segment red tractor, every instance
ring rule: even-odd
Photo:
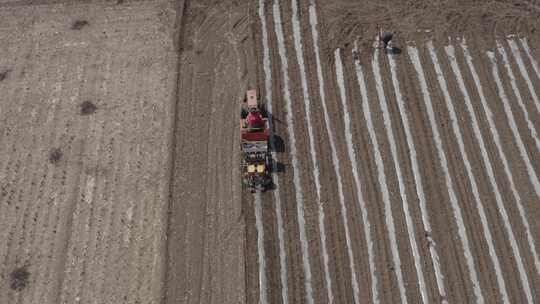
[[[252,192],[261,191],[265,191],[271,183],[270,169],[271,161],[271,155],[269,151],[268,144],[270,131],[269,129],[268,116],[262,104],[258,102],[256,90],[248,90],[246,94],[246,99],[242,105],[241,112],[240,128],[241,134],[241,151],[242,155],[241,166],[243,182]]]

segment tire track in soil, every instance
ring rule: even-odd
[[[152,82],[151,88],[157,88],[157,90],[145,90],[141,107],[142,116],[140,121],[152,121],[152,128],[146,132],[154,134],[160,131],[160,126],[155,126],[156,119],[155,114],[158,109],[159,104],[151,102],[155,99],[162,100],[167,100],[166,96],[159,98],[151,94],[152,91],[159,92],[167,92],[167,79],[176,79],[171,71],[171,76],[163,78],[159,78],[159,71],[166,70],[167,64],[162,64],[161,59],[153,63],[164,68],[154,69],[151,78]],[[142,161],[145,163],[155,163],[149,167],[150,169],[144,172],[144,176],[143,187],[149,187],[150,183],[152,191],[146,191],[147,197],[151,197],[146,201],[155,202],[163,202],[162,196],[163,190],[160,191],[160,184],[149,178],[147,174],[159,177],[155,180],[163,180],[165,173],[158,169],[165,167],[162,158],[162,154],[166,154],[164,148],[162,151],[154,150],[151,146],[147,145],[142,148],[143,155],[147,155],[147,159]],[[150,208],[151,204],[145,203],[138,222],[138,229],[136,235],[143,235],[142,240],[148,240],[153,238],[152,232],[161,230],[158,226],[164,212],[156,208]],[[144,245],[138,248],[139,250],[136,255],[138,268],[135,272],[133,278],[143,277],[146,272],[146,265],[151,264],[149,255],[153,252],[152,262],[154,263],[159,252],[158,245],[154,242],[152,248],[146,248],[150,245]],[[154,275],[146,278],[146,283],[142,280],[137,280],[132,283],[133,288],[131,294],[135,294],[134,301],[142,299],[147,295],[152,293],[152,286],[159,283],[151,283],[155,282]],[[153,229],[147,230],[145,226],[152,226],[148,223],[154,223]],[[146,137],[149,143],[153,141],[147,133]],[[141,134],[144,132],[144,127],[139,126]],[[165,83],[160,87],[158,82]]]
[[[185,31],[183,35],[179,83],[179,100],[185,100],[189,102],[178,103],[175,132],[175,146],[168,234],[168,255],[166,281],[175,283],[166,287],[166,302],[183,303],[200,302],[210,303],[217,301],[234,302],[243,301],[245,286],[238,286],[238,280],[243,281],[243,267],[237,266],[243,259],[244,240],[242,236],[231,240],[236,243],[224,249],[220,243],[230,236],[238,236],[245,228],[238,218],[241,205],[232,205],[237,197],[234,192],[220,198],[218,192],[217,180],[226,178],[213,174],[228,171],[217,167],[221,156],[217,155],[218,148],[227,145],[236,147],[238,134],[221,136],[220,132],[236,130],[238,120],[231,120],[230,116],[237,117],[237,107],[225,107],[226,104],[238,102],[241,98],[239,85],[245,87],[245,74],[238,79],[230,76],[241,71],[233,65],[235,53],[239,54],[238,46],[230,47],[231,42],[241,40],[240,33],[245,23],[244,19],[238,17],[242,10],[233,11],[228,3],[211,8],[205,3],[190,3],[186,9]],[[220,71],[229,76],[221,83],[212,75]],[[238,152],[235,148],[233,155],[226,155],[234,160],[227,161],[231,166],[234,161],[238,167]],[[201,112],[201,106],[217,106],[209,113]],[[206,146],[200,144],[200,138],[208,138],[210,143]],[[225,20],[217,19],[225,12],[230,19]],[[217,56],[214,47],[224,53],[223,58]],[[197,168],[209,164],[208,168],[201,173]],[[233,184],[239,184],[235,178],[231,183],[231,190]],[[192,84],[192,75],[198,81]],[[215,84],[222,89],[212,89]],[[223,252],[215,257],[214,252]],[[223,207],[222,202],[231,205]],[[225,236],[221,231],[228,231]],[[200,37],[208,38],[201,41]]]

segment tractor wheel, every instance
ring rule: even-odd
[[[241,109],[241,117],[242,119],[246,119],[247,115],[248,115],[248,111],[243,107]]]

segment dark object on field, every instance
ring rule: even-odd
[[[354,50],[352,53],[352,57],[354,61],[359,61],[360,59],[358,51]]]
[[[382,42],[384,47],[386,48],[392,39],[393,38],[393,34],[390,32],[382,32],[380,35],[380,39]]]
[[[30,276],[30,274],[27,269],[27,265],[22,267],[16,268],[10,275],[10,288],[13,290],[20,291],[24,289],[28,285],[28,281]]]
[[[81,115],[89,115],[95,113],[95,112],[97,109],[97,108],[92,102],[88,101],[85,101],[80,105],[81,109]]]
[[[6,79],[10,71],[9,69],[5,70],[1,70],[0,73],[0,82]]]
[[[49,161],[54,164],[55,164],[59,161],[60,161],[63,155],[63,154],[60,148],[55,148],[50,152],[49,157]]]
[[[273,142],[273,146],[274,152],[276,152],[280,153],[285,152],[285,145],[284,141],[279,135],[273,134],[272,137]]]
[[[118,4],[119,5],[124,3],[124,0],[117,0],[116,4]]]
[[[275,173],[284,173],[286,171],[286,167],[284,163],[280,162],[276,162],[275,168],[273,169],[275,169]]]
[[[72,25],[71,29],[74,30],[81,30],[81,29],[89,24],[88,21],[84,20],[76,20]]]

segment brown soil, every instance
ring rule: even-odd
[[[535,0],[516,0],[512,1],[498,0],[454,0],[436,1],[424,0],[396,1],[387,0],[381,1],[360,1],[338,0],[336,1],[325,1],[320,3],[325,13],[330,48],[342,46],[356,39],[365,49],[370,49],[372,43],[380,28],[396,33],[396,40],[403,45],[419,32],[429,31],[429,36],[444,39],[450,36],[455,37],[464,36],[491,42],[493,36],[504,36],[510,34],[518,34],[530,37],[538,37],[540,26],[540,7]]]
[[[239,177],[239,145],[238,122],[240,115],[238,106],[248,88],[253,87],[256,67],[251,63],[253,47],[249,24],[249,15],[252,8],[248,3],[239,5],[231,1],[187,1],[179,7],[182,14],[177,21],[181,29],[178,47],[179,53],[179,65],[176,107],[176,121],[174,127],[173,173],[171,177],[167,253],[167,265],[165,303],[245,303],[248,296],[245,291],[246,276],[251,281],[257,275],[245,273],[244,265],[245,235],[246,231],[242,209],[241,185]],[[248,254],[246,259],[252,258],[254,254]]]
[[[0,303],[259,303],[262,287],[269,303],[306,303],[310,295],[316,304],[327,303],[331,291],[335,303],[354,303],[353,275],[357,278],[361,302],[374,302],[369,255],[371,247],[380,303],[400,303],[397,273],[401,270],[409,303],[421,303],[421,293],[410,241],[416,242],[426,283],[427,303],[441,303],[430,250],[435,243],[449,303],[476,302],[464,251],[419,81],[406,46],[416,45],[424,69],[449,170],[485,302],[498,303],[503,299],[478,210],[482,204],[511,303],[525,303],[526,297],[500,210],[495,202],[495,189],[501,194],[532,291],[533,302],[538,302],[540,281],[517,203],[522,204],[534,240],[540,239],[538,199],[504,113],[484,50],[493,48],[494,38],[513,33],[528,38],[533,57],[539,59],[538,31],[540,12],[534,1],[383,1],[297,1],[311,116],[306,116],[306,103],[294,41],[292,0],[279,0],[288,70],[283,73],[272,1],[264,1],[270,60],[274,131],[278,135],[276,161],[280,164],[275,188],[261,194],[262,225],[257,228],[254,195],[240,188],[238,107],[247,89],[256,88],[264,101],[266,96],[261,20],[258,14],[258,1],[220,0],[98,1],[0,0],[0,88],[4,97],[0,101],[0,267]],[[378,26],[395,31],[401,53],[394,56],[405,112],[400,111],[390,71],[390,57],[380,54],[381,80],[395,137],[396,157],[402,169],[406,202],[401,192],[374,75],[371,44]],[[448,86],[481,200],[476,201],[425,40],[433,39]],[[450,43],[456,47],[456,58],[471,99],[498,187],[492,188],[461,92],[443,47]],[[515,200],[484,109],[457,37],[465,36],[510,167],[521,201]],[[535,174],[540,172],[540,159],[499,54],[496,62]],[[425,232],[403,120],[408,115],[432,231]],[[353,60],[359,59],[365,75],[368,99],[380,155],[376,155],[363,108]],[[308,9],[317,2],[323,83],[319,82]],[[502,43],[512,59],[511,66],[530,118],[537,114],[531,93],[503,38]],[[357,190],[347,147],[344,113],[351,115],[352,145],[356,152],[361,193]],[[342,106],[334,59],[335,47],[342,47],[347,107]],[[320,209],[318,205],[307,120],[312,120],[321,186]],[[376,164],[378,156],[383,160],[391,210],[387,210]],[[298,165],[295,173],[287,115],[293,115]],[[327,127],[331,129],[341,169],[336,174]],[[533,88],[540,88],[540,81],[521,48]],[[285,75],[289,78],[292,112],[286,112]],[[395,234],[401,266],[395,265],[390,239]],[[323,248],[328,252],[328,270],[333,289],[327,290]],[[372,244],[367,244],[363,215],[369,220]],[[404,204],[409,206],[413,234],[409,236]],[[340,206],[338,176],[342,182],[345,209]],[[319,211],[323,211],[326,249],[323,244]],[[385,223],[391,211],[394,219],[395,233]],[[352,55],[354,40],[359,39],[362,51]],[[325,121],[322,102],[328,107],[329,125]],[[266,280],[261,283],[259,269],[264,269]],[[265,261],[260,261],[258,251],[264,249]],[[307,246],[299,237],[304,228]],[[305,260],[312,276],[308,282]],[[302,190],[296,188],[295,175]]]

